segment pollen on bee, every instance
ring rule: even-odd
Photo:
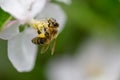
[[[52,45],[51,54],[53,54],[54,53],[56,40],[58,33],[58,29],[59,25],[57,21],[55,19],[51,18],[50,18],[46,20],[31,20],[29,23],[32,28],[35,29],[38,34],[38,36],[36,36],[36,37],[32,39],[32,42],[35,44],[40,45],[44,48],[41,49],[41,53],[43,53],[48,49],[49,45],[50,44],[54,44]]]
[[[44,21],[40,20],[33,20],[35,19],[31,20],[29,24],[35,29],[40,31],[41,33],[43,28],[48,28],[48,23]]]
[[[43,38],[45,38],[45,34],[42,33],[38,35],[38,37]]]

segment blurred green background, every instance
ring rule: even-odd
[[[112,38],[118,40],[120,39],[120,35],[119,37],[120,31],[120,1],[118,0],[73,0],[71,5],[66,5],[63,3],[54,2],[62,6],[67,16],[67,19],[64,30],[61,32],[57,39],[57,43],[55,53],[52,57],[50,54],[50,48],[45,54],[41,55],[40,53],[40,49],[38,50],[38,54],[35,67],[34,68],[31,72],[25,73],[21,73],[17,72],[8,59],[7,52],[7,41],[3,40],[0,39],[0,80],[41,80],[46,80],[45,69],[46,65],[50,59],[54,58],[54,57],[66,54],[74,55],[78,46],[84,41],[88,38],[93,37],[102,37],[107,39],[108,38]],[[1,10],[0,10],[0,26],[2,26],[4,21],[8,18],[9,15],[7,14],[4,15],[2,14],[1,13],[5,13]]]

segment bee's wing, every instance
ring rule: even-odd
[[[56,39],[57,38],[53,39],[51,46],[52,45],[51,51],[51,55],[53,55],[55,50],[56,43]]]
[[[49,44],[45,44],[47,45],[42,46],[41,50],[41,54],[45,53],[48,49],[49,48]]]

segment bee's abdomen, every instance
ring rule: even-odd
[[[32,43],[36,44],[37,45],[44,45],[46,43],[47,39],[45,38],[36,37],[32,39]]]
[[[32,43],[33,43],[37,45],[39,44],[38,40],[40,39],[37,37],[36,37],[32,39]]]
[[[46,38],[40,38],[40,40],[38,41],[40,45],[41,45],[45,44],[46,40]]]

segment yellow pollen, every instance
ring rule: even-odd
[[[45,34],[43,33],[42,33],[38,35],[38,37],[43,38],[45,38]]]
[[[44,21],[32,20],[31,19],[30,25],[35,29],[40,31],[41,33],[43,29],[44,28],[48,28],[48,23]]]

